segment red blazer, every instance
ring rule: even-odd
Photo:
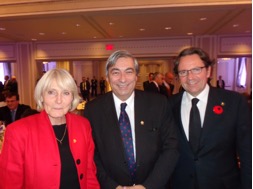
[[[4,142],[1,155],[0,156],[0,188],[3,189],[35,189],[59,189],[60,185],[60,181],[61,163],[58,148],[58,146],[52,126],[45,111],[40,112],[42,113],[27,117],[10,124],[6,130]],[[99,189],[100,187],[96,177],[96,169],[93,158],[94,152],[94,144],[92,138],[90,124],[87,119],[72,113],[68,113],[66,116],[68,131],[70,148],[76,164],[81,189]]]

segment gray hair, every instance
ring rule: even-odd
[[[118,50],[111,54],[106,63],[105,72],[106,70],[106,76],[108,76],[109,72],[109,68],[110,68],[115,65],[118,59],[121,58],[129,58],[133,59],[134,63],[134,64],[136,75],[138,75],[139,71],[139,65],[137,59],[131,54],[127,51],[125,50]]]
[[[66,70],[62,69],[56,69],[53,69],[46,72],[38,82],[35,88],[34,98],[36,102],[37,106],[37,110],[40,111],[44,109],[43,103],[43,99],[42,97],[44,92],[48,90],[50,87],[52,83],[52,81],[56,81],[56,82],[60,88],[64,90],[68,90],[72,93],[73,97],[73,98],[70,111],[74,111],[80,102],[81,97],[79,96],[77,86],[73,78],[70,73]]]

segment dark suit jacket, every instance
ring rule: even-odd
[[[205,115],[198,153],[194,155],[191,149],[185,134],[181,120],[181,103],[183,92],[173,96],[169,100],[173,107],[173,111],[178,128],[180,156],[177,166],[172,177],[172,189],[194,189],[194,182],[197,180],[200,189],[251,189],[251,161],[252,157],[251,152],[251,124],[249,121],[249,114],[247,102],[243,96],[234,92],[210,87],[210,90]],[[239,169],[237,161],[237,153],[240,158],[241,164],[241,169]],[[219,113],[217,109],[218,106],[222,107],[223,111]]]
[[[176,128],[172,116],[171,109],[168,107],[166,97],[152,93],[136,90],[135,93],[135,125],[136,147],[136,153],[137,171],[135,184],[141,184],[150,189],[167,189],[165,186],[174,168],[178,157]],[[115,189],[117,185],[129,186],[134,184],[131,179],[126,163],[119,125],[114,103],[112,92],[109,92],[86,104],[85,111],[85,115],[90,121],[93,131],[94,140],[96,145],[95,156],[95,160],[98,172],[98,178],[101,185],[101,189]]]
[[[160,93],[159,89],[154,82],[151,82],[148,86],[146,90],[146,91],[151,92]]]
[[[150,83],[148,79],[147,81],[143,82],[143,87],[144,91],[146,91],[148,87],[148,86]]]
[[[219,80],[217,80],[217,88],[221,88],[224,89],[225,87],[225,83],[223,79],[222,81],[222,85],[220,87],[219,82]]]
[[[12,123],[11,113],[10,109],[6,106],[2,107],[0,107],[0,120],[5,121],[6,126],[11,123]],[[19,120],[21,117],[22,113],[26,110],[31,108],[30,106],[22,104],[19,104],[16,112],[15,119],[15,120]]]
[[[90,88],[90,82],[89,81],[85,81],[86,83],[86,91],[83,87],[83,82],[80,83],[80,91],[81,93],[85,92],[89,92]]]

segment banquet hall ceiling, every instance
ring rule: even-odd
[[[139,6],[124,8],[119,8],[89,9],[88,11],[84,9],[76,11],[67,9],[59,11],[42,11],[38,12],[34,11],[19,12],[16,14],[7,14],[3,8],[12,7],[12,4],[4,3],[8,1],[2,0],[2,6],[0,2],[0,42],[52,41],[98,40],[108,40],[150,38],[156,38],[177,37],[191,35],[195,36],[204,35],[252,35],[252,7],[251,3],[234,3],[201,5],[191,5],[187,4],[178,6],[144,6]]]

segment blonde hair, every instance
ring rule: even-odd
[[[43,93],[49,89],[53,81],[57,81],[56,82],[61,89],[70,91],[72,93],[73,97],[73,98],[70,111],[74,111],[79,103],[80,103],[81,97],[79,96],[77,86],[73,78],[67,70],[61,69],[55,68],[57,69],[53,69],[46,72],[38,82],[35,88],[34,97],[35,100],[37,105],[37,110],[40,111],[44,109],[43,103],[43,99],[42,97]]]

